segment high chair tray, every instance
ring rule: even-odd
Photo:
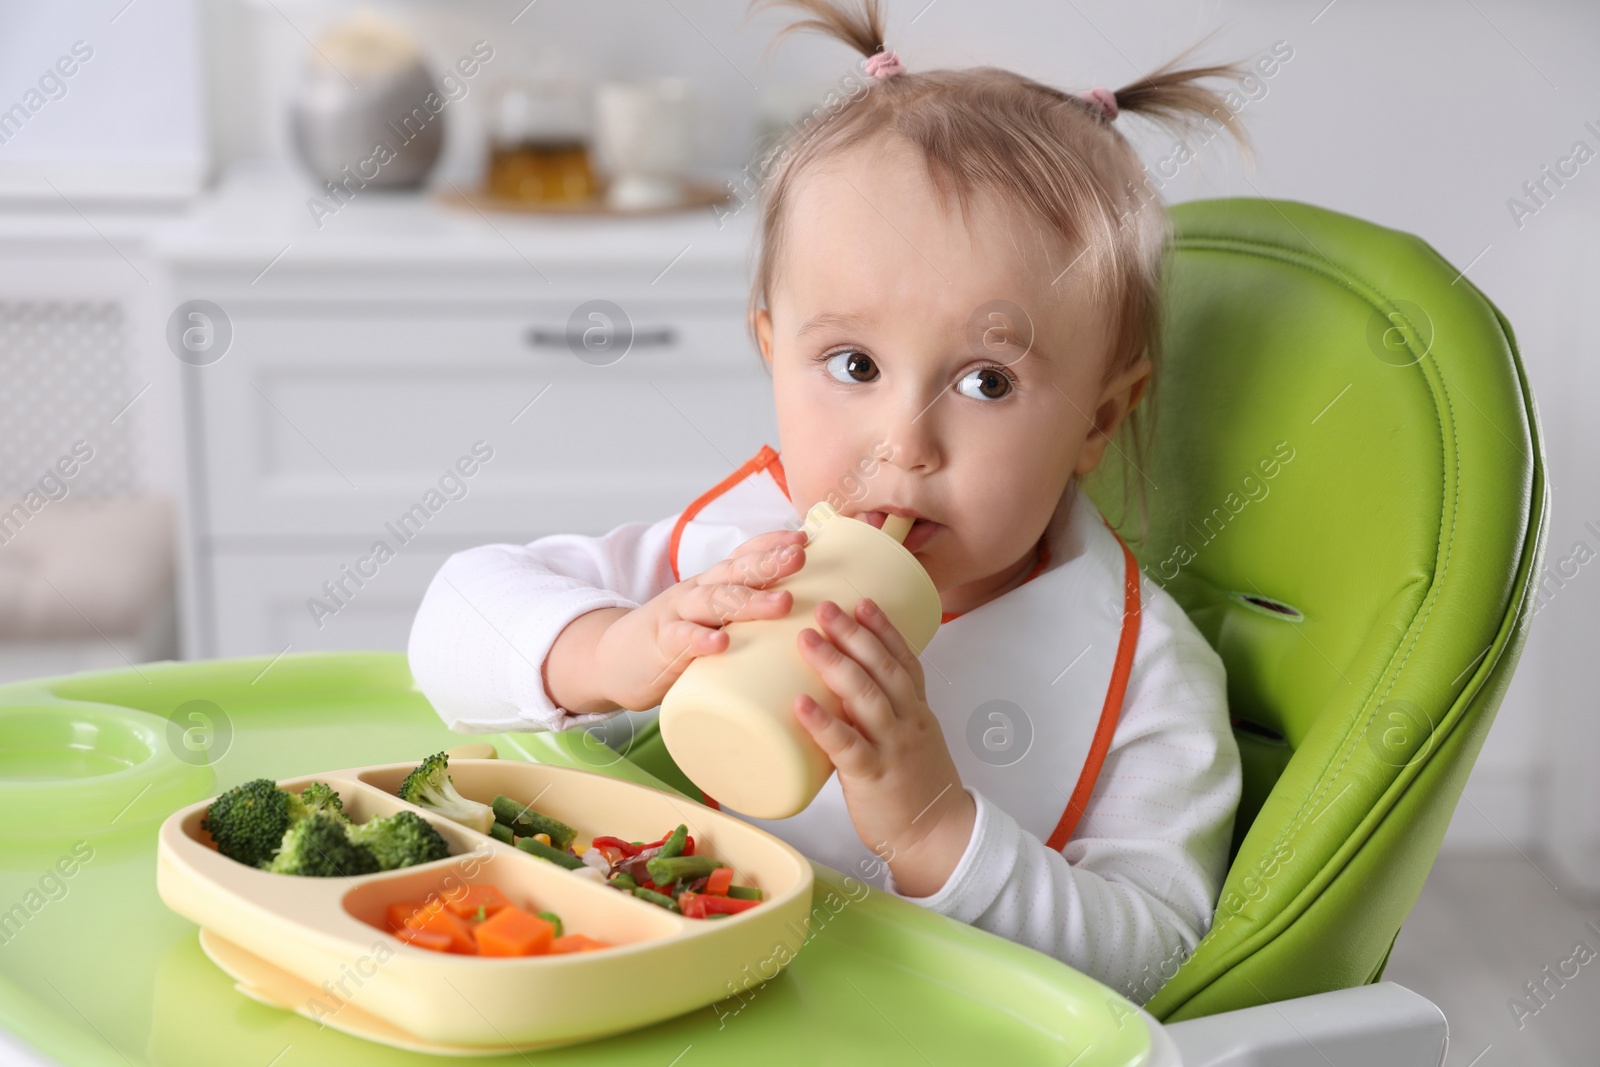
[[[157,890],[158,831],[167,817],[252,777],[285,781],[323,777],[328,768],[413,764],[429,753],[474,741],[492,741],[507,768],[524,763],[532,774],[565,767],[657,789],[679,815],[654,833],[686,821],[695,832],[725,816],[678,794],[584,732],[464,736],[448,731],[412,684],[402,654],[357,653],[173,664],[0,686],[0,1026],[58,1063],[99,1066],[240,1064],[277,1067],[423,1064],[461,1051],[419,1039],[406,1049],[374,1040],[370,977],[335,965],[320,990],[320,1012],[302,996],[304,986],[277,982],[261,958],[217,929],[206,934],[162,903]],[[473,1049],[482,1065],[670,1064],[1043,1063],[1129,1067],[1151,1064],[1153,1021],[1114,991],[1051,958],[929,911],[810,861],[812,909],[791,962],[780,970],[771,944],[737,968],[742,977],[723,998],[626,1032],[534,1051]],[[624,975],[593,993],[623,1014],[644,980]],[[758,908],[710,925],[731,927],[778,900],[772,896]],[[300,879],[246,870],[281,885]],[[461,959],[458,963],[550,963]],[[397,1044],[417,1035],[398,1027]],[[582,824],[580,834],[609,828]]]

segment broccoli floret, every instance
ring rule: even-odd
[[[466,799],[458,793],[447,773],[448,758],[442,751],[427,758],[406,777],[399,790],[400,798],[482,833],[488,833],[495,820],[492,808],[488,805]]]
[[[325,877],[348,876],[372,873],[379,870],[379,862],[372,849],[349,839],[345,823],[335,817],[321,813],[315,813],[294,823],[282,837],[280,850],[265,868],[274,873],[302,876]]]
[[[278,788],[272,780],[262,778],[246,782],[218,796],[207,809],[201,824],[210,834],[219,852],[239,862],[257,866],[271,860],[294,820],[291,808],[292,795]]]
[[[348,835],[351,840],[372,850],[383,870],[392,870],[446,858],[450,855],[448,843],[435,827],[414,812],[402,811],[390,816],[374,818],[364,823],[349,827]]]
[[[325,782],[313,782],[301,790],[298,794],[290,793],[290,812],[292,820],[296,821],[316,813],[322,813],[343,821],[348,822],[348,817],[342,812],[342,800],[337,792]]]

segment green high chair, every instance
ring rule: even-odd
[[[1547,532],[1549,501],[1536,407],[1509,324],[1467,278],[1418,238],[1310,205],[1259,199],[1223,199],[1175,207],[1165,351],[1155,390],[1156,447],[1139,470],[1125,450],[1113,449],[1085,487],[1137,554],[1146,576],[1176,598],[1223,659],[1244,780],[1229,869],[1212,929],[1145,1007],[1170,1024],[1379,982],[1401,925],[1415,903],[1524,644]],[[648,728],[631,744],[628,758],[695,795]],[[1149,528],[1142,538],[1136,508],[1124,508],[1124,484],[1148,497]],[[1383,1010],[1377,1000],[1338,998],[1357,1015]]]
[[[1137,1014],[1120,995],[1041,954],[877,892],[826,913],[804,952],[763,992],[602,1041],[537,1053],[540,1064],[668,1062],[693,1044],[695,1063],[915,1062],[925,1046],[943,1061],[1182,1067],[1437,1067],[1448,1036],[1443,1016],[1428,1000],[1380,977],[1403,920],[1416,900],[1527,635],[1550,508],[1536,409],[1507,324],[1467,279],[1416,238],[1299,203],[1227,199],[1178,206],[1163,367],[1152,399],[1156,446],[1137,468],[1116,448],[1085,487],[1137,554],[1149,581],[1166,587],[1223,657],[1245,776],[1231,866],[1210,931]],[[205,954],[193,926],[159,901],[154,873],[154,829],[174,810],[252,777],[286,778],[336,767],[403,761],[470,739],[450,732],[414,686],[401,653],[293,654],[137,668],[0,685],[0,927],[0,1061],[15,1040],[71,1065],[270,1063],[282,1058],[359,1067],[421,1062],[421,1058],[245,997]],[[502,758],[539,760],[701,795],[672,763],[648,714],[610,719],[630,740],[597,744],[599,730],[490,735]],[[1149,530],[1124,503],[1124,480],[1148,494]],[[818,886],[846,889],[840,875],[818,868]]]

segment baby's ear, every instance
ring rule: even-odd
[[[752,314],[752,320],[759,343],[761,358],[770,366],[772,359],[772,341],[773,335],[770,311],[763,307],[755,310]]]
[[[1090,429],[1080,452],[1075,472],[1080,475],[1087,475],[1097,467],[1111,438],[1126,417],[1138,403],[1151,379],[1153,364],[1149,359],[1142,357],[1107,384],[1095,411],[1094,424]]]
[[[1116,375],[1114,379],[1106,384],[1096,418],[1106,434],[1111,435],[1124,418],[1137,406],[1152,378],[1154,365],[1147,357],[1141,357]],[[1108,408],[1110,416],[1109,425],[1104,425],[1107,421]]]

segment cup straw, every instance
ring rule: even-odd
[[[892,538],[897,542],[902,542],[914,522],[913,517],[897,515],[887,515],[881,530]]]

